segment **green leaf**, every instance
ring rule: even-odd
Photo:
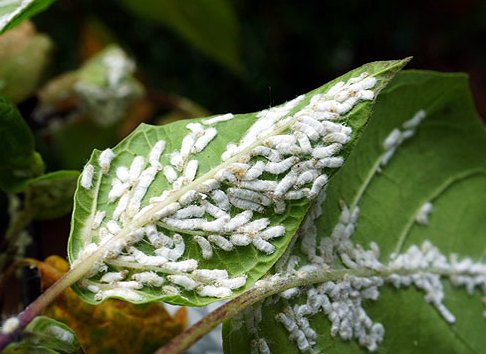
[[[136,2],[127,0],[120,0],[120,4],[136,15],[144,19],[150,20],[166,27],[174,32],[210,58],[237,73],[241,71],[238,22],[231,3],[225,0],[207,0],[187,1],[165,0],[141,0]]]
[[[27,209],[34,210],[34,219],[50,219],[59,217],[68,213],[72,208],[72,202],[77,180],[79,176],[79,171],[55,171],[30,180],[24,192],[25,196],[24,204]]]
[[[370,122],[344,167],[329,184],[322,214],[314,224],[317,231],[317,247],[325,239],[320,251],[307,235],[316,234],[312,221],[304,225],[289,258],[284,257],[278,269],[283,270],[298,259],[297,271],[307,271],[302,266],[317,265],[319,256],[324,258],[324,264],[306,274],[322,269],[321,284],[328,280],[334,280],[332,287],[341,286],[341,292],[326,290],[318,283],[301,288],[296,296],[289,298],[276,296],[252,308],[239,317],[225,324],[224,333],[225,353],[248,353],[251,345],[266,345],[275,353],[299,353],[297,339],[305,346],[305,342],[295,329],[293,335],[283,327],[282,313],[303,328],[312,329],[317,336],[304,335],[305,339],[311,341],[308,351],[332,353],[364,353],[376,349],[383,353],[480,353],[486,345],[484,334],[486,327],[481,298],[484,294],[486,270],[484,241],[486,196],[486,140],[485,129],[474,109],[466,77],[460,74],[443,74],[431,72],[408,71],[401,73],[380,95]],[[410,125],[402,125],[422,110],[426,116],[413,133],[398,144],[388,163],[383,163],[386,150],[383,143],[397,127],[403,133]],[[311,292],[316,290],[331,301],[336,314],[310,311],[299,317],[300,305],[310,304]],[[351,239],[344,237],[338,228],[344,202],[351,209],[359,206],[360,213]],[[366,287],[349,286],[350,278],[362,285],[357,275],[375,282],[386,281],[365,294]],[[377,333],[373,340],[358,339],[360,330],[371,331],[371,325],[379,332],[384,328],[384,339]],[[432,210],[427,216],[423,207],[431,202]],[[339,271],[347,275],[337,280],[331,278]],[[366,327],[358,318],[368,317],[370,327]],[[347,325],[336,318],[347,318]],[[435,289],[427,292],[425,288],[432,285]],[[402,284],[398,289],[393,282]],[[262,320],[255,322],[255,315]]]
[[[30,130],[18,111],[14,104],[4,97],[0,97],[0,141],[2,141],[2,149],[0,149],[0,161],[2,161],[0,168],[0,189],[7,192],[17,192],[23,189],[27,180],[43,173],[44,165],[41,157],[34,149],[34,139]]]
[[[70,354],[83,353],[74,332],[67,326],[61,322],[55,320],[44,316],[38,316],[26,327],[22,334],[22,341],[13,343],[4,349],[3,353],[8,354],[21,354],[25,353],[48,354],[55,353]]]
[[[16,26],[25,20],[43,11],[52,4],[55,0],[5,0],[0,3],[0,34]]]
[[[82,173],[76,193],[68,251],[71,267],[89,274],[77,284],[76,290],[84,300],[96,304],[108,297],[118,297],[132,302],[163,301],[181,304],[204,305],[222,297],[229,298],[241,293],[266,273],[284,251],[305,215],[310,201],[339,166],[352,148],[368,118],[376,95],[408,60],[369,63],[316,90],[277,107],[257,113],[180,121],[163,126],[142,125],[112,150],[95,151]],[[340,152],[340,156],[322,160],[314,159],[311,155],[337,139],[329,156]],[[348,100],[327,108],[328,98],[339,94]],[[272,150],[268,147],[276,147],[266,159],[254,148]],[[308,125],[303,125],[305,121],[323,128],[320,134]],[[326,129],[317,121],[310,121],[309,115],[326,121]],[[355,82],[354,90],[344,91],[344,81],[348,84]],[[195,164],[199,167],[195,176],[190,172]],[[284,190],[284,178],[291,183]],[[208,137],[207,142],[207,148],[201,142]],[[304,139],[308,134],[312,143]],[[298,146],[296,136],[302,141]],[[165,145],[165,150],[155,151]],[[213,269],[212,275],[204,274]]]

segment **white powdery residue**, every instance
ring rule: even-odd
[[[207,119],[203,120],[202,121],[203,124],[207,125],[211,125],[222,122],[228,121],[233,119],[234,117],[235,116],[231,113],[227,113],[227,114],[222,115]]]
[[[90,164],[86,164],[81,175],[80,180],[80,184],[83,188],[87,190],[91,189],[93,181],[94,170],[94,166]]]
[[[106,149],[100,153],[98,160],[99,165],[103,174],[104,174],[108,173],[110,166],[111,162],[115,156],[115,155],[111,149]]]
[[[58,326],[50,326],[47,328],[47,332],[48,332],[58,339],[64,342],[68,343],[72,343],[74,340],[74,334]]]
[[[421,207],[417,213],[415,220],[418,224],[423,225],[428,225],[429,219],[429,217],[433,210],[433,204],[429,202],[425,202]]]

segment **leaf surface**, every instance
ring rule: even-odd
[[[481,300],[485,285],[484,248],[486,195],[480,191],[486,190],[486,131],[475,111],[465,75],[415,71],[401,72],[383,92],[378,99],[370,122],[345,166],[330,183],[320,216],[315,223],[318,247],[323,238],[332,239],[342,214],[342,204],[359,207],[360,213],[351,240],[354,250],[360,244],[365,252],[375,248],[369,244],[374,241],[380,250],[378,260],[385,266],[377,273],[396,269],[397,274],[405,271],[397,265],[397,255],[416,255],[405,259],[400,267],[407,267],[417,278],[409,278],[412,286],[403,284],[398,288],[384,275],[385,285],[375,287],[377,299],[368,299],[362,290],[355,288],[354,299],[363,299],[358,303],[347,302],[347,289],[340,296],[324,292],[333,305],[328,317],[323,310],[302,316],[316,334],[304,337],[313,341],[312,350],[330,353],[368,353],[370,341],[359,342],[359,330],[371,331],[383,325],[384,341],[377,340],[373,349],[381,353],[480,353],[486,344],[483,333],[486,327]],[[297,336],[285,329],[280,317],[282,313],[293,318],[300,305],[309,304],[310,289],[300,288],[300,294],[287,299],[279,296],[253,308],[240,318],[226,323],[224,329],[225,353],[247,353],[263,337],[271,352],[278,353],[298,353]],[[405,124],[422,109],[426,116],[417,126],[414,134],[399,143],[387,164],[380,163],[386,153],[384,142],[394,129],[406,130]],[[296,269],[310,263],[307,242],[303,233],[290,253],[299,260]],[[340,252],[328,246],[323,247],[335,255],[328,264],[332,269],[347,270],[351,278],[357,270],[336,255]],[[434,273],[441,276],[430,294],[416,283],[425,272],[432,279]],[[349,327],[340,320],[329,320],[341,310],[355,328],[349,340],[343,340]],[[464,275],[462,279],[469,282],[470,289],[459,288],[458,278],[444,274],[446,267]],[[263,319],[255,327],[250,322],[256,312]],[[433,208],[425,217],[420,211],[427,202]],[[368,316],[370,327],[360,327],[364,315]],[[361,265],[361,270],[373,272],[369,266]],[[314,255],[323,256],[314,244]],[[357,309],[364,309],[360,316],[352,312]],[[332,285],[345,284],[346,280],[342,279]]]
[[[95,151],[83,172],[77,188],[68,251],[72,267],[94,265],[86,278],[77,284],[76,291],[86,301],[95,303],[112,296],[135,302],[163,300],[171,303],[201,305],[240,294],[268,271],[285,249],[305,214],[312,198],[341,164],[356,141],[370,113],[374,98],[407,60],[367,64],[312,92],[280,106],[262,112],[234,116],[230,114],[211,118],[181,121],[158,127],[142,125],[112,150]],[[322,149],[331,145],[330,159],[312,156],[314,149]],[[305,127],[304,120],[310,124],[322,124],[308,116],[326,121],[321,133]],[[342,95],[347,90],[341,102],[333,101],[334,96]],[[297,144],[297,135],[304,142]],[[331,143],[339,138],[342,143]]]
[[[52,4],[55,0],[5,0],[0,3],[0,34],[16,26],[25,20],[31,17],[44,10]]]

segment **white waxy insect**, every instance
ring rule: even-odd
[[[415,130],[406,130],[401,133],[401,141],[403,141],[410,138],[415,135]]]
[[[257,346],[258,348],[259,354],[271,354],[271,352],[267,343],[265,339],[263,338],[259,338],[257,342]]]
[[[105,211],[97,211],[94,216],[91,228],[94,230],[100,227],[101,223],[102,223],[106,213]]]
[[[218,207],[224,210],[229,210],[230,206],[229,200],[226,194],[226,193],[221,190],[217,189],[218,190],[214,190],[210,193],[211,197]]]
[[[286,208],[286,204],[284,200],[280,199],[275,199],[274,202],[274,212],[277,214],[281,214],[285,212]]]
[[[233,245],[240,246],[246,246],[250,244],[251,243],[251,239],[245,234],[232,234],[230,237],[230,241]]]
[[[198,217],[202,217],[205,213],[206,209],[202,207],[197,205],[190,205],[182,209],[180,209],[175,213],[173,217],[179,219],[184,219]]]
[[[228,121],[234,118],[234,116],[232,113],[229,113],[222,115],[207,119],[203,120],[202,123],[206,125],[210,125],[226,121]]]
[[[334,100],[322,100],[318,102],[317,101],[316,108],[317,110],[323,112],[336,112],[336,109],[338,102]]]
[[[264,208],[263,206],[255,202],[253,202],[249,200],[230,196],[229,199],[230,203],[237,208],[245,210],[251,210],[263,213],[265,209]]]
[[[426,112],[423,110],[419,110],[412,118],[404,122],[402,126],[405,129],[414,129],[424,120],[426,116]]]
[[[334,143],[327,146],[323,146],[317,147],[312,151],[312,156],[317,159],[329,157],[334,155],[340,151],[342,147],[342,145],[338,143]]]
[[[252,211],[250,210],[246,210],[234,216],[225,226],[225,231],[228,232],[234,231],[236,229],[242,227],[246,224],[252,219],[253,215]],[[261,219],[259,220],[263,220],[265,219]]]
[[[167,225],[176,229],[187,230],[192,230],[201,229],[203,224],[207,222],[207,220],[202,218],[191,218],[183,219],[169,218],[165,218],[161,220]]]
[[[118,287],[116,288],[135,289],[139,289],[143,288],[143,284],[140,283],[134,280],[130,281],[120,281],[115,283],[114,286]]]
[[[203,135],[205,131],[204,126],[199,123],[188,123],[186,126],[186,128],[190,130],[192,134],[196,137],[199,137]]]
[[[165,149],[166,144],[164,140],[158,140],[152,148],[149,154],[149,161],[150,165],[158,169],[159,169],[163,168],[159,160],[161,155]]]
[[[223,170],[219,170],[215,175],[214,178],[219,181],[225,181],[225,180],[231,183],[236,183],[236,176],[228,170],[226,169],[221,169]]]
[[[239,183],[239,187],[257,191],[265,192],[269,192],[274,191],[278,183],[277,181],[263,180],[253,180],[251,181],[242,181]],[[292,157],[288,159],[292,159],[295,157]]]
[[[220,218],[227,217],[229,220],[229,214],[227,213],[223,210],[211,203],[207,201],[203,201],[204,210],[210,215],[217,219]]]
[[[193,181],[196,175],[198,167],[198,160],[190,160],[187,164],[184,170],[184,177],[189,181]]]
[[[288,172],[277,185],[274,192],[274,196],[276,197],[280,197],[284,195],[289,189],[293,187],[297,180],[298,176],[297,172],[293,171]]]
[[[284,199],[289,200],[298,200],[309,196],[310,190],[309,188],[303,188],[298,190],[292,191],[290,191],[285,194]]]
[[[338,82],[329,89],[326,93],[327,96],[334,96],[342,90],[344,85],[345,85],[345,82],[341,81],[339,82]]]
[[[156,219],[160,219],[166,216],[170,215],[174,213],[181,208],[181,205],[177,202],[173,202],[154,213],[154,218]]]
[[[273,147],[277,146],[278,144],[282,144],[284,143],[294,145],[297,141],[296,137],[293,135],[275,135],[267,138],[264,142],[264,144]]]
[[[199,194],[194,190],[189,190],[189,191],[183,194],[179,199],[179,203],[184,206],[189,204],[196,200],[198,198]]]
[[[197,261],[194,259],[188,259],[183,261],[175,262],[168,262],[163,265],[163,268],[168,271],[177,273],[178,272],[191,272],[197,269],[198,265]]]
[[[265,164],[263,161],[257,161],[255,164],[248,169],[242,179],[250,181],[250,180],[254,180],[261,176],[262,173],[264,172]]]
[[[229,214],[228,216],[224,216],[220,218],[216,219],[212,221],[208,221],[202,224],[201,229],[208,232],[215,232],[219,233],[223,231],[224,227],[229,220],[230,219]]]
[[[196,281],[186,275],[168,275],[166,279],[173,283],[182,287],[187,290],[193,290],[198,284]]]
[[[126,210],[130,199],[130,195],[128,193],[124,193],[119,200],[117,205],[114,211],[113,212],[113,217],[112,215],[113,220],[117,221],[120,217],[122,213]]]
[[[360,90],[358,94],[359,99],[364,100],[373,100],[375,96],[374,92],[370,90]]]
[[[336,156],[338,157],[329,157],[321,159],[316,163],[316,167],[321,168],[338,168],[342,166],[344,162],[344,159],[340,156]]]
[[[338,133],[342,132],[345,127],[345,126],[339,123],[332,122],[328,121],[322,121],[321,123],[324,128],[325,133]]]
[[[348,101],[338,104],[336,108],[336,112],[340,114],[345,114],[350,111],[353,107],[354,106],[348,99]]]
[[[206,285],[199,288],[197,292],[198,292],[198,295],[205,297],[211,297],[222,298],[231,296],[232,292],[231,289],[223,287],[218,287],[210,285]]]
[[[166,178],[168,181],[168,182],[172,184],[178,177],[178,173],[176,171],[172,166],[167,165],[163,167],[163,173]]]
[[[229,251],[233,250],[233,245],[229,240],[222,236],[218,235],[212,235],[208,236],[208,241],[214,244],[218,247],[225,251]]]
[[[201,250],[202,257],[205,259],[211,259],[213,256],[213,252],[212,247],[209,241],[205,238],[201,236],[194,236],[193,239],[199,246]]]
[[[86,289],[93,293],[97,293],[101,290],[100,289],[98,286],[91,284],[87,286]]]
[[[198,153],[204,150],[205,147],[215,138],[217,134],[217,130],[214,128],[210,127],[204,131],[203,135],[198,138],[194,144],[191,151],[194,153]]]
[[[260,237],[254,237],[252,240],[253,245],[259,250],[267,254],[270,254],[274,252],[275,251],[275,247],[270,243],[264,240]]]
[[[103,174],[104,174],[108,173],[111,163],[111,162],[115,156],[115,155],[112,150],[108,148],[101,152],[98,159],[98,163],[100,167]]]
[[[263,240],[267,240],[283,236],[285,233],[285,227],[281,225],[277,225],[266,229],[260,233],[259,234],[258,236],[262,238]]]
[[[368,90],[372,88],[376,85],[377,81],[376,77],[370,76],[366,78],[359,83],[360,85],[360,90]]]
[[[6,335],[14,333],[20,326],[20,322],[18,318],[16,317],[11,317],[4,321],[1,329],[1,333]]]
[[[383,143],[383,149],[388,150],[395,147],[400,144],[401,137],[401,133],[399,129],[395,128],[390,133],[385,139]]]
[[[226,149],[221,156],[221,159],[224,161],[228,160],[230,158],[235,155],[240,151],[237,145],[235,144],[228,144],[226,148]]]
[[[273,174],[279,174],[283,173],[289,169],[296,163],[299,161],[299,158],[295,156],[291,156],[286,159],[281,161],[282,162],[268,162],[265,167],[265,171],[270,173]],[[254,181],[249,181],[252,182],[256,182]]]
[[[327,143],[334,143],[345,144],[350,141],[351,137],[350,135],[343,133],[331,133],[329,134],[328,134],[323,137],[323,141]]]
[[[281,160],[281,156],[279,152],[273,149],[266,146],[256,146],[252,151],[251,155],[254,156],[263,156],[267,158],[267,159],[271,161],[276,162]]]
[[[133,215],[139,210],[141,202],[146,193],[148,188],[152,183],[157,173],[157,168],[152,166],[151,166],[144,170],[143,170],[139,176],[138,182],[133,189],[132,195],[128,207],[128,214]]]
[[[182,154],[179,151],[175,150],[177,151],[173,151],[170,155],[170,164],[174,166],[178,171],[182,171],[184,165],[185,159]]]
[[[110,297],[121,298],[121,299],[135,302],[141,301],[143,299],[142,295],[135,291],[131,289],[123,288],[119,288],[115,289],[110,289],[101,291],[97,293],[94,297],[96,301],[101,301],[105,299]]]
[[[423,225],[428,225],[429,221],[429,216],[433,210],[433,206],[431,202],[427,202],[422,205],[417,214],[415,220],[418,224]]]
[[[308,115],[305,115],[299,118],[299,122],[300,122],[312,127],[319,135],[323,133],[324,129],[322,123]]]
[[[227,271],[224,269],[197,269],[199,270],[195,270],[192,274],[196,279],[206,282],[218,280],[228,279],[229,276]]]
[[[261,218],[254,221],[248,223],[242,226],[237,229],[237,232],[246,233],[252,233],[260,231],[264,229],[270,224],[270,220],[267,218]]]
[[[314,170],[308,170],[301,173],[298,177],[296,182],[295,183],[295,188],[298,188],[308,183],[310,183],[314,181],[319,175],[319,171],[312,169]]]
[[[136,183],[143,169],[145,163],[145,159],[141,156],[135,156],[130,166],[129,173],[129,181],[132,185]]]
[[[276,147],[276,149],[280,154],[284,156],[293,155],[297,155],[301,153],[302,151],[299,145],[293,144],[281,143],[283,144],[278,144]]]
[[[246,274],[242,276],[229,279],[225,279],[217,280],[214,284],[219,287],[223,287],[231,289],[237,289],[243,287],[246,283],[246,278],[247,280]]]
[[[109,232],[114,235],[118,234],[121,230],[121,228],[116,221],[112,220],[111,220],[107,222],[106,226]]]
[[[145,284],[151,286],[159,287],[164,283],[164,279],[160,276],[155,273],[156,272],[143,272],[132,275],[132,279],[140,283]]]
[[[144,253],[136,248],[134,247],[129,247],[129,251],[136,261],[144,265],[159,266],[163,265],[169,261],[164,257],[156,256],[149,256]]]
[[[149,241],[154,247],[159,248],[166,246],[167,247],[174,247],[174,240],[166,235],[162,232],[159,232],[154,224],[149,224],[144,228],[144,232],[149,240]]]
[[[309,193],[309,196],[312,198],[318,195],[322,188],[327,184],[328,180],[327,175],[325,175],[323,174],[316,178],[313,183],[311,189]]]
[[[271,202],[270,198],[261,193],[247,189],[235,188],[228,188],[228,194],[230,198],[234,197],[251,201],[266,206],[270,206]]]
[[[116,176],[120,181],[124,183],[129,181],[129,172],[128,168],[124,166],[121,166],[116,169]]]
[[[293,318],[288,316],[283,313],[278,313],[275,317],[275,318],[278,322],[282,323],[286,330],[291,333],[298,329],[297,325],[294,319]]]
[[[199,184],[195,187],[195,190],[200,193],[208,193],[213,190],[220,188],[221,184],[218,180],[214,179],[208,179]]]
[[[299,145],[301,149],[302,153],[311,153],[313,149],[310,141],[306,134],[298,131],[294,133],[296,137]]]
[[[180,292],[178,288],[173,286],[167,285],[162,287],[162,292],[166,295],[171,296],[175,296],[179,294]]]
[[[189,134],[185,136],[182,141],[181,144],[180,154],[184,162],[186,160],[189,155],[190,154],[195,142],[194,137],[190,134]]]
[[[87,190],[91,189],[93,181],[94,170],[94,166],[90,164],[86,164],[84,167],[80,180],[80,184],[83,188]]]
[[[293,125],[293,130],[302,132],[303,133],[308,136],[308,138],[312,141],[319,139],[320,135],[313,127],[307,124],[299,122],[298,122]]]
[[[113,178],[111,185],[111,188],[108,195],[108,201],[113,203],[116,199],[120,198],[129,188],[131,186],[127,183],[123,183],[117,178]]]
[[[183,254],[185,250],[185,244],[184,240],[180,234],[174,234],[172,238],[173,240],[173,248],[162,247],[162,248],[155,249],[154,252],[157,256],[160,256],[166,258],[171,261],[175,261],[179,259]]]

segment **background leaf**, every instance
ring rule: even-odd
[[[30,130],[15,106],[6,98],[0,96],[0,140],[2,144],[0,151],[0,161],[2,161],[0,168],[0,189],[9,192],[15,192],[23,189],[26,181],[30,178],[42,174],[44,167],[41,156],[34,150],[34,140]]]
[[[362,138],[349,158],[347,164],[330,183],[322,217],[317,222],[318,236],[329,236],[337,223],[341,212],[339,205],[341,200],[347,204],[356,203],[360,205],[360,215],[353,238],[354,242],[368,248],[370,241],[375,241],[381,249],[380,261],[387,261],[393,252],[403,252],[413,245],[420,245],[428,239],[445,255],[455,253],[461,257],[471,257],[476,261],[484,261],[484,212],[486,205],[486,196],[480,192],[486,189],[486,139],[485,130],[474,109],[466,77],[460,74],[442,74],[430,72],[408,71],[399,74],[392,84],[384,90],[377,102],[373,116]],[[384,353],[436,352],[447,353],[479,353],[486,343],[484,337],[485,321],[482,315],[484,310],[479,292],[469,295],[462,289],[456,289],[446,282],[444,305],[457,317],[454,324],[447,323],[435,308],[424,300],[424,294],[413,287],[400,290],[386,284],[377,300],[364,302],[363,306],[372,320],[383,324],[385,329],[384,341],[377,351]],[[289,341],[289,334],[275,318],[287,302],[281,298],[275,303],[263,305],[262,320],[258,329],[258,336],[265,338],[272,352],[285,353],[298,353],[295,341]],[[316,349],[331,353],[352,353],[369,352],[353,339],[347,342],[331,335],[331,323],[322,312],[310,318],[310,326],[318,332]],[[426,118],[419,126],[415,135],[401,144],[388,164],[379,173],[377,167],[383,155],[383,142],[393,129],[399,127],[419,110],[425,110]],[[245,326],[237,331],[235,321],[225,324],[225,353],[247,353],[253,337]],[[415,216],[425,202],[431,202],[434,206],[427,226],[418,224]],[[300,296],[287,301],[290,306],[305,303],[307,297]],[[302,256],[299,241],[291,253]],[[337,262],[334,267],[343,269],[343,263]]]
[[[70,354],[83,353],[74,332],[65,324],[45,316],[38,316],[25,328],[22,334],[22,341],[13,343],[4,349],[3,353],[8,354],[27,354],[31,353],[42,354],[53,354],[57,353],[64,354]]]
[[[44,10],[52,4],[54,0],[7,0],[0,3],[0,34],[16,26],[25,20],[31,17]]]
[[[120,4],[136,15],[145,19],[153,21],[166,27],[174,32],[210,58],[237,73],[241,72],[239,37],[239,25],[231,3],[225,0],[198,0],[194,1],[160,0],[143,0],[135,2],[127,0],[119,0]]]
[[[201,122],[209,124],[206,120],[197,119],[156,127],[142,125],[113,149],[114,158],[104,175],[98,167],[102,154],[98,151],[94,152],[85,170],[84,177],[89,176],[87,169],[94,168],[93,178],[90,184],[79,184],[75,197],[72,228],[68,248],[71,264],[80,263],[91,247],[110,238],[108,229],[114,230],[112,226],[122,224],[123,228],[113,231],[116,235],[107,247],[111,249],[116,242],[122,242],[122,246],[115,246],[115,252],[127,242],[122,238],[133,230],[143,237],[145,230],[141,228],[155,221],[138,219],[129,213],[131,206],[117,219],[115,210],[122,202],[115,202],[109,198],[118,168],[131,166],[136,156],[147,156],[158,140],[164,139],[167,145],[159,163],[169,167],[172,152],[179,150],[182,141],[190,135],[185,126],[189,123]],[[271,210],[260,210],[250,221],[268,218],[271,226],[285,225],[285,236],[272,239],[271,247],[276,248],[266,254],[252,246],[237,247],[229,253],[214,246],[214,257],[209,259],[203,258],[194,234],[207,236],[212,232],[188,231],[159,223],[158,228],[174,239],[177,233],[183,234],[184,254],[176,257],[177,262],[197,262],[197,269],[218,269],[227,271],[230,279],[247,276],[246,285],[234,291],[231,296],[241,293],[268,271],[284,250],[305,214],[310,200],[303,197],[301,199],[285,201],[286,209],[281,213],[275,213]],[[140,207],[152,207],[156,204],[149,199],[170,190],[176,201],[185,192],[194,191],[202,181],[213,178],[216,172],[226,167],[221,158],[227,144],[238,142],[257,119],[257,113],[236,116],[233,120],[216,123],[217,135],[207,148],[198,153],[191,154],[190,158],[200,162],[194,182],[179,187],[169,184],[163,173],[156,174],[155,181],[150,183]],[[167,286],[145,286],[141,289],[122,291],[134,296],[116,295],[117,281],[100,280],[101,273],[93,277],[94,273],[74,287],[82,298],[91,303],[98,303],[101,299],[97,297],[105,292],[135,302],[163,300],[171,303],[201,305],[216,301],[215,297],[198,295],[197,291],[186,290],[182,287],[174,287],[174,282],[166,282]],[[284,110],[284,116],[290,116],[308,106],[312,97],[325,92],[339,81],[354,78],[365,72],[376,77],[377,81],[374,91],[378,92],[408,60],[371,63],[355,70],[291,103],[289,111]],[[120,256],[107,254],[103,245],[98,248],[98,255],[106,254],[113,259],[107,259],[109,273],[122,271],[127,279],[141,271],[158,271],[159,276],[173,273],[187,277],[187,271],[167,271],[160,267],[152,267],[142,262],[125,261],[124,254],[140,252],[145,255],[153,255],[155,247],[145,238],[136,244],[137,250],[129,248]],[[356,104],[355,108],[343,115],[344,122],[353,127],[352,140],[342,151],[342,157],[347,156],[371,112],[372,101],[363,101]],[[283,108],[276,107],[272,112],[265,111],[259,116],[265,119]],[[237,208],[233,206],[229,211],[233,217],[246,207]],[[106,214],[100,226],[94,221],[101,212]],[[270,183],[281,177],[267,173],[266,177]],[[334,169],[329,168],[325,172],[332,176]],[[226,189],[228,184],[223,184],[221,188]],[[162,203],[168,203],[165,198]],[[130,286],[137,285],[131,282]]]

